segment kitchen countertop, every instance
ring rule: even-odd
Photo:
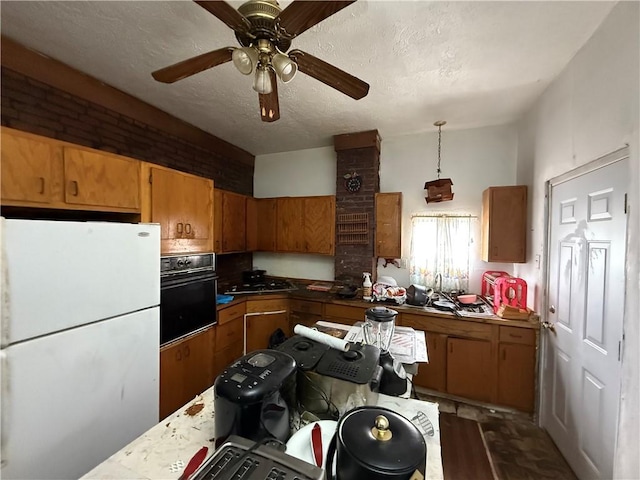
[[[362,300],[358,298],[352,299],[343,299],[332,293],[306,290],[305,286],[300,286],[298,290],[290,292],[284,292],[236,295],[233,301],[227,304],[218,305],[218,310],[226,308],[247,300],[259,300],[285,298],[316,301],[333,304],[363,308],[370,308],[377,305],[383,305],[402,313],[414,314],[440,318],[517,327],[536,329],[540,328],[539,316],[534,313],[529,320],[513,320],[500,318],[496,315],[491,315],[460,311],[460,318],[449,312],[443,311],[430,307],[421,307],[406,305],[379,304]]]
[[[208,447],[207,459],[213,454],[214,446],[215,420],[213,386],[143,434],[82,477],[82,479],[163,479],[178,478],[193,455],[204,446]],[[438,404],[430,402],[386,396],[381,394],[376,405],[388,408],[410,419],[416,418],[421,412],[427,416],[433,428],[424,434],[427,445],[427,479],[443,479],[441,453]]]

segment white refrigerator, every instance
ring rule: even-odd
[[[78,478],[158,422],[159,380],[160,229],[158,224],[136,224],[3,219],[0,226],[2,290],[2,334],[0,347],[1,417],[0,477],[4,479],[23,478],[33,479]]]

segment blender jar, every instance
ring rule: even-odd
[[[377,347],[382,351],[389,351],[395,327],[395,320],[398,313],[397,311],[384,307],[375,307],[366,310],[365,317],[365,322],[363,328],[364,339],[365,343],[373,345]]]

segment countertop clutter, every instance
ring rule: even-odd
[[[189,461],[202,447],[208,447],[207,459],[214,453],[215,416],[213,387],[211,387],[129,444],[87,473],[81,479],[167,479],[180,477]],[[443,479],[443,473],[441,455],[438,405],[434,403],[380,395],[376,406],[387,408],[399,413],[414,423],[423,435],[427,444],[426,479]]]

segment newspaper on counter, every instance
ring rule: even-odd
[[[398,326],[396,325],[390,348],[390,352],[399,362],[407,364],[412,364],[418,362],[423,363],[428,362],[428,358],[425,335],[423,331],[417,331],[410,327]],[[353,326],[323,321],[319,321],[313,326],[320,331],[345,340],[349,342],[359,343],[364,341],[362,330],[363,322],[356,322]]]

